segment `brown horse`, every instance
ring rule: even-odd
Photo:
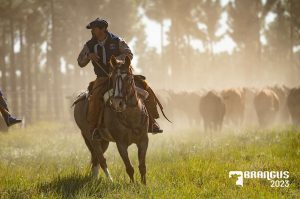
[[[149,119],[148,114],[142,100],[137,93],[137,88],[135,87],[134,76],[132,72],[131,63],[128,57],[125,58],[125,62],[121,62],[112,57],[110,61],[111,69],[111,76],[109,79],[112,84],[112,88],[111,92],[108,92],[108,99],[105,106],[103,120],[103,124],[104,128],[95,133],[89,132],[87,117],[87,113],[88,101],[86,96],[84,95],[75,101],[74,115],[76,123],[80,129],[86,144],[91,153],[92,165],[91,172],[93,177],[98,177],[99,164],[108,178],[112,180],[111,176],[108,170],[104,153],[108,147],[110,141],[116,142],[117,148],[126,167],[126,171],[130,178],[131,182],[134,182],[134,169],[129,158],[127,149],[133,143],[137,145],[138,151],[139,169],[142,183],[146,185],[146,154],[148,146],[148,129]]]

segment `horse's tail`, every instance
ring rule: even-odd
[[[172,122],[172,120],[171,122],[165,114],[163,110],[163,107],[161,103],[154,92],[152,91],[154,90],[150,89],[155,98],[155,99],[157,102],[163,115],[165,119],[169,121],[171,124]]]

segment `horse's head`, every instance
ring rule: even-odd
[[[110,60],[110,64],[112,68],[111,79],[112,77],[113,89],[113,95],[110,100],[112,108],[117,112],[121,112],[125,110],[127,105],[129,105],[130,101],[134,98],[136,99],[136,96],[134,80],[134,76],[132,72],[131,61],[129,57],[126,57],[124,62],[122,61],[117,60],[113,55]]]

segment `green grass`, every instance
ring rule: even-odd
[[[106,179],[102,171],[98,180],[90,179],[89,174],[89,167],[90,155],[78,130],[72,126],[53,123],[40,123],[25,129],[14,128],[8,133],[0,134],[0,198],[300,198],[300,130],[289,127],[265,130],[246,129],[239,133],[227,130],[214,136],[213,142],[209,141],[209,136],[195,129],[175,132],[168,131],[161,135],[149,135],[150,141],[147,157],[147,186],[141,185],[138,171],[137,150],[134,145],[129,148],[131,160],[134,166],[136,183],[130,184],[123,164],[114,143],[111,143],[108,150],[105,154],[110,171],[114,179],[113,183]],[[229,170],[288,170],[290,174],[290,188],[270,188],[270,182],[264,179],[244,179],[244,187],[236,187],[234,178],[228,178]]]

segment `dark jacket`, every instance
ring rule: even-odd
[[[133,55],[129,47],[124,40],[113,34],[109,32],[108,32],[106,40],[104,45],[106,54],[106,64],[103,63],[103,60],[102,47],[98,46],[97,49],[98,53],[97,53],[100,58],[100,59],[98,63],[99,65],[100,63],[101,69],[96,63],[92,62],[94,69],[95,74],[99,77],[106,77],[109,72],[109,68],[108,64],[111,57],[113,55],[118,59],[124,60],[124,59],[127,55],[131,60],[133,57]],[[82,67],[86,66],[89,62],[88,53],[95,53],[94,47],[98,44],[98,41],[94,38],[90,39],[92,40],[87,41],[79,55],[77,60],[80,67]]]

